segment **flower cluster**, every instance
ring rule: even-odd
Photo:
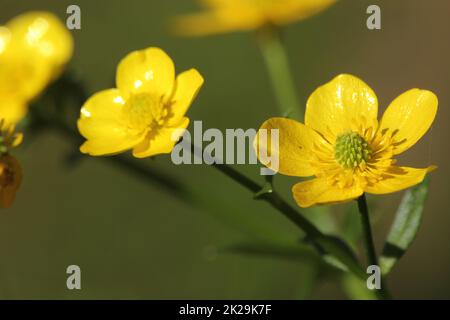
[[[10,154],[10,150],[20,144],[22,140],[22,134],[14,134],[15,125],[23,119],[27,113],[29,103],[41,93],[43,89],[61,73],[63,67],[69,60],[72,55],[73,43],[71,35],[61,22],[52,14],[45,12],[29,12],[16,17],[0,28],[0,207],[8,207],[12,204],[22,179],[22,169],[17,159]]]
[[[62,23],[52,14],[45,12],[29,12],[16,17],[0,28],[0,117],[4,120],[6,125],[18,123],[26,114],[29,102],[33,99],[53,80],[59,75],[63,67],[69,60],[72,54],[73,44],[71,35]]]
[[[303,178],[292,187],[293,198],[301,208],[345,202],[357,198],[369,266],[381,264],[383,278],[414,239],[428,186],[425,182],[415,189],[424,188],[417,195],[406,196],[407,202],[418,202],[400,209],[387,242],[388,246],[402,253],[378,258],[372,236],[370,219],[365,193],[384,194],[396,192],[420,184],[435,167],[415,168],[397,165],[396,157],[416,144],[431,127],[438,110],[438,99],[433,92],[417,88],[406,91],[394,99],[378,120],[378,100],[373,90],[359,78],[343,73],[316,89],[307,100],[305,111],[300,107],[279,30],[281,26],[313,16],[334,4],[338,0],[202,0],[205,11],[175,18],[175,29],[181,35],[198,36],[239,31],[256,31],[283,117],[273,117],[263,123],[253,142],[258,160],[272,170],[262,170]],[[171,153],[191,122],[186,114],[204,83],[203,76],[195,68],[176,74],[174,63],[165,51],[156,46],[128,53],[119,63],[116,72],[115,87],[98,92],[85,99],[82,85],[68,81],[66,77],[47,94],[58,104],[66,96],[81,96],[77,108],[77,129],[84,139],[78,151],[93,156],[108,156],[130,151],[136,159]],[[14,131],[18,125],[50,126],[81,138],[65,117],[65,110],[58,105],[54,114],[47,115],[47,110],[30,114],[33,121],[21,121],[27,114],[30,103],[53,81],[60,75],[73,54],[73,40],[67,29],[53,14],[45,12],[28,12],[17,17],[0,27],[0,208],[10,207],[22,182],[23,174],[20,163],[10,152],[22,142],[23,135]],[[203,158],[217,158],[207,162],[232,179],[253,192],[257,198],[268,202],[304,232],[304,245],[309,245],[321,255],[314,255],[313,267],[319,266],[315,259],[321,257],[332,266],[364,278],[365,273],[356,260],[350,245],[336,236],[329,236],[284,200],[273,187],[270,177],[263,186],[230,167],[219,158],[219,148],[214,149],[214,157],[211,150],[202,150]],[[197,205],[201,199],[169,180],[168,186],[185,200]],[[185,136],[189,152],[196,151],[202,146]],[[119,162],[144,175],[144,170],[117,156]],[[305,112],[304,124],[288,117],[297,116],[296,111]],[[378,288],[382,297],[390,297],[384,288]],[[167,182],[164,176],[157,176],[158,182]],[[292,247],[297,251],[299,243],[295,242]]]

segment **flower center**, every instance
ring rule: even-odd
[[[123,110],[124,113],[128,121],[129,126],[136,130],[143,130],[149,127],[154,125],[158,126],[163,124],[165,115],[167,109],[163,104],[162,99],[146,93],[139,93],[141,94],[132,95],[128,100]]]
[[[334,149],[334,153],[336,161],[345,169],[351,169],[355,168],[361,164],[367,162],[371,154],[371,150],[368,144],[358,133],[354,132],[349,132],[341,135],[337,137]]]

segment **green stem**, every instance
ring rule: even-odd
[[[363,232],[364,242],[364,246],[366,251],[366,255],[368,263],[368,265],[374,265],[379,266],[375,247],[373,239],[372,231],[369,214],[367,202],[365,194],[364,194],[358,198],[358,206],[360,214]],[[391,296],[387,287],[385,280],[381,278],[381,288],[379,291],[378,296],[382,299],[391,299]]]
[[[292,206],[281,197],[276,191],[272,190],[262,193],[259,191],[263,190],[264,186],[255,182],[226,164],[220,164],[214,163],[212,166],[233,180],[253,193],[254,195],[259,194],[258,199],[262,200],[266,202],[282,214],[289,220],[298,227],[306,234],[306,238],[310,243],[316,249],[322,254],[331,254],[347,267],[347,269],[358,277],[364,279],[366,275],[349,251],[348,246],[344,247],[336,244],[335,239],[324,234],[313,224],[301,214],[301,212]],[[191,142],[191,147],[195,154],[202,154],[201,150]]]
[[[366,251],[366,255],[369,265],[378,265],[378,262],[374,243],[372,234],[370,221],[367,203],[366,198],[364,194],[358,198],[358,206],[360,214],[363,231],[364,241],[364,246]]]
[[[299,102],[296,92],[295,86],[289,64],[287,53],[281,40],[279,32],[275,27],[268,26],[258,31],[257,37],[263,56],[272,84],[280,112],[282,116],[296,119],[302,121],[303,117],[304,111]]]
[[[270,189],[270,191],[263,193],[259,199],[266,201],[273,207],[277,209],[291,221],[301,229],[312,239],[324,236],[312,223],[286,202],[274,191]],[[259,193],[264,187],[264,186],[254,181],[231,167],[231,166],[224,164],[213,163],[212,166],[239,184],[255,194]],[[191,147],[195,154],[202,155],[202,150],[201,150],[191,142]]]

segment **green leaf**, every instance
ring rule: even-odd
[[[421,223],[424,204],[428,194],[429,179],[425,178],[423,182],[407,191],[402,200],[398,209],[392,226],[387,238],[380,261],[380,265],[383,275],[388,274],[397,262],[407,250],[415,238]]]

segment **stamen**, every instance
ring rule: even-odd
[[[162,99],[145,93],[139,93],[139,94],[131,96],[127,102],[123,110],[125,116],[128,120],[130,127],[137,130],[144,130],[145,128],[162,126],[166,119],[169,113],[168,106],[165,106]]]
[[[357,167],[361,165],[364,166],[371,157],[371,150],[368,144],[358,133],[354,132],[349,132],[341,135],[337,137],[334,149],[335,160],[345,169],[352,169]]]

